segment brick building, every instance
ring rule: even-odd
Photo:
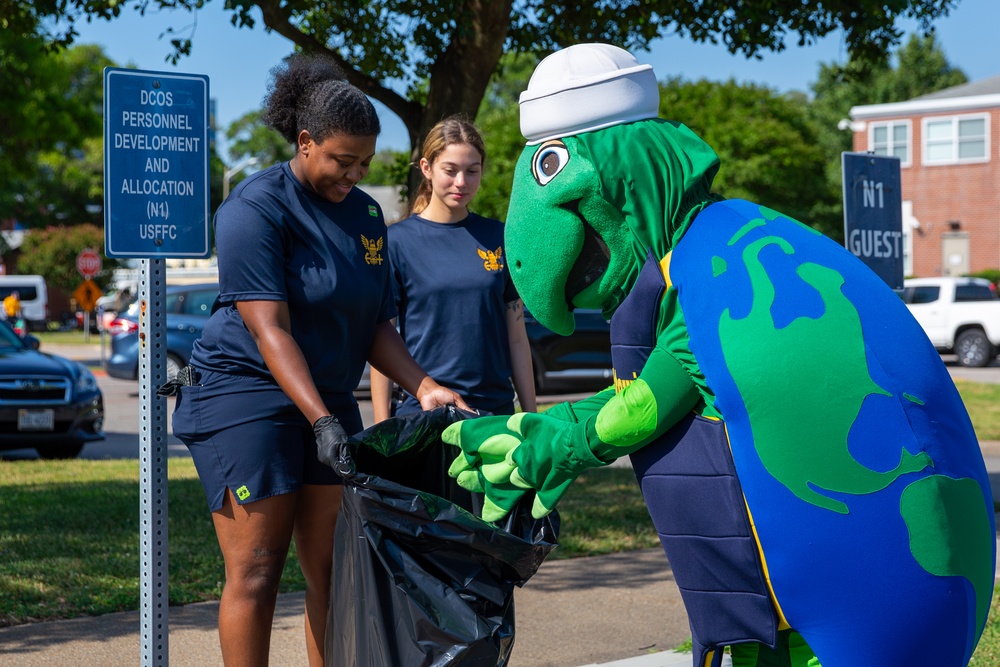
[[[1000,80],[998,76],[946,89],[898,103],[857,106],[851,109],[849,126],[853,133],[853,150],[900,157],[905,264],[904,273],[908,276],[958,275],[1000,267]]]

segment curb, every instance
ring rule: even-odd
[[[605,663],[585,665],[580,667],[690,667],[693,663],[693,655],[689,653],[670,651],[656,653]],[[732,659],[727,653],[722,660],[722,667],[732,667]]]

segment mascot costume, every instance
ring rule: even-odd
[[[724,200],[710,191],[720,161],[712,149],[683,125],[658,119],[659,91],[653,71],[622,48],[584,43],[557,52],[540,62],[520,98],[521,130],[529,142],[517,165],[505,235],[507,262],[521,297],[540,322],[560,334],[574,331],[573,308],[601,308],[610,319],[615,386],[582,401],[555,406],[545,413],[471,419],[448,427],[444,440],[463,449],[449,471],[465,488],[485,493],[484,519],[497,520],[530,493],[535,517],[547,514],[579,473],[629,454],[646,503],[683,596],[691,625],[695,666],[719,666],[723,647],[730,645],[735,665],[821,665],[825,667],[959,667],[967,664],[984,628],[994,585],[996,527],[988,478],[973,427],[944,364],[900,299],[872,271],[837,243],[775,210],[748,201]]]

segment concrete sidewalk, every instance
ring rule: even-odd
[[[691,667],[691,654],[671,651],[690,637],[686,614],[663,552],[658,548],[598,557],[545,562],[530,582],[515,592],[517,627],[510,667],[596,667]],[[140,616],[137,611],[84,618],[0,628],[0,664],[4,667],[42,667],[76,665],[90,667],[124,667],[141,663]],[[222,664],[216,629],[218,603],[210,602],[171,608],[168,614],[169,638],[168,654],[170,667],[206,667]],[[271,664],[277,667],[305,665],[301,593],[280,595],[272,635]]]
[[[509,667],[693,667],[691,654],[672,651],[691,637],[686,613],[662,549],[656,548],[597,557],[547,561],[524,587],[515,591],[516,637]],[[0,667],[125,667],[142,663],[141,620],[139,612],[125,612],[100,616],[0,628]],[[209,667],[223,664],[216,631],[218,602],[207,602],[172,608],[168,611],[169,641],[168,655],[170,667]],[[279,595],[272,636],[271,664],[277,667],[299,667],[306,663],[303,635],[303,593]]]

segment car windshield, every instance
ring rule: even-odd
[[[175,290],[165,295],[164,312],[168,313],[190,315],[196,315],[208,317],[212,311],[212,307],[219,293],[217,286],[205,289]],[[127,317],[138,320],[139,316],[139,301],[135,300],[129,305],[125,313]]]
[[[22,339],[6,324],[0,324],[0,348],[14,348],[19,349],[27,347]]]

